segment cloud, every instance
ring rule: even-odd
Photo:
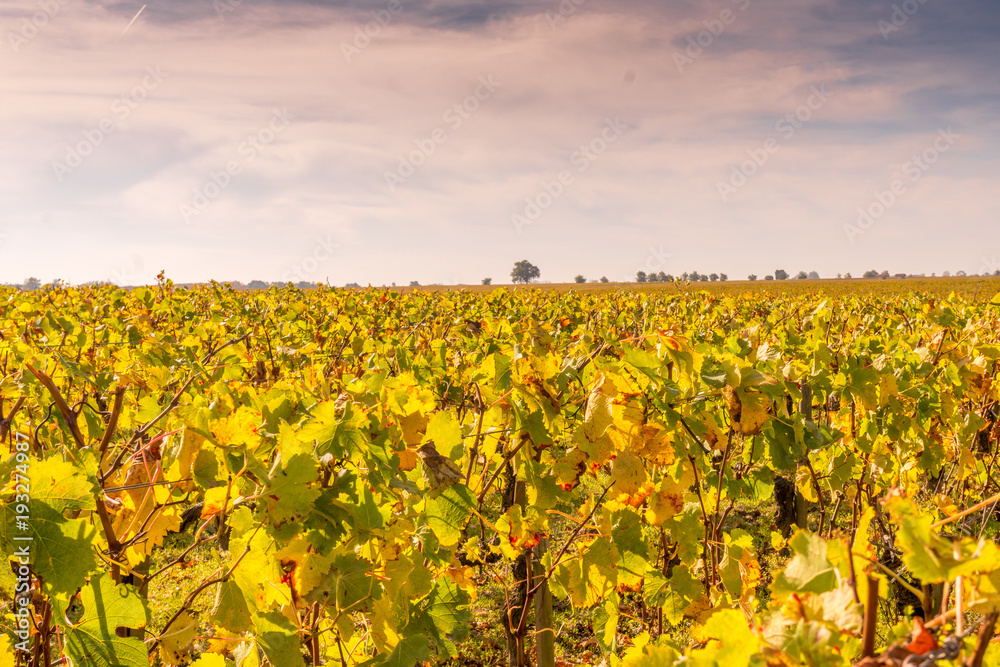
[[[118,36],[143,3],[64,2],[35,36],[4,60],[0,123],[19,130],[5,138],[0,199],[7,215],[3,280],[18,281],[30,274],[74,280],[98,279],[123,256],[148,281],[163,267],[176,280],[280,278],[329,234],[341,243],[339,254],[318,270],[335,282],[472,281],[506,276],[513,261],[529,256],[551,280],[568,279],[577,273],[620,276],[645,263],[650,245],[669,248],[672,273],[692,270],[763,274],[779,261],[831,275],[873,263],[904,271],[975,269],[981,252],[934,232],[948,206],[955,206],[954,237],[974,234],[985,248],[1000,243],[983,183],[997,172],[999,78],[996,68],[998,10],[986,2],[964,3],[962,11],[929,0],[886,40],[877,23],[893,14],[892,2],[809,0],[792,6],[773,0],[663,3],[583,1],[482,3],[407,1],[358,48],[354,38],[387,2],[230,2],[222,14],[207,1],[151,4],[122,38]],[[852,246],[841,227],[938,128],[951,126],[964,138],[874,231]],[[531,226],[518,235],[510,218],[566,169],[575,179]],[[732,198],[722,202],[717,186],[773,136],[781,146]],[[116,128],[61,182],[52,167],[108,117]],[[187,225],[178,211],[233,161],[241,170]],[[616,117],[629,128],[582,172],[574,159]],[[832,95],[786,140],[777,125],[806,104],[815,86],[826,86]],[[294,118],[249,160],[243,147],[283,108]],[[386,177],[429,141],[434,148],[396,189],[389,188]],[[0,19],[14,33],[37,4],[21,1],[4,6]],[[135,99],[150,66],[167,73],[161,84]],[[502,82],[486,99],[474,99],[483,76]],[[937,239],[892,245],[902,229]],[[694,58],[685,49],[698,38],[707,43]],[[348,63],[342,43],[358,49]],[[679,69],[676,54],[692,60]]]

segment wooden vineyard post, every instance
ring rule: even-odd
[[[808,516],[808,504],[798,487],[798,467],[797,467],[794,481],[795,485],[794,505],[795,509],[795,524],[799,529],[803,529],[807,528]],[[805,415],[807,421],[811,419],[812,405],[812,394],[811,387],[807,384],[803,382],[801,385],[802,396],[799,408],[801,413]],[[808,457],[808,450],[804,456]],[[800,462],[799,467],[803,464]]]
[[[555,656],[552,595],[547,580],[541,583],[536,593],[535,604],[535,638],[537,667],[555,667]],[[542,536],[536,548],[535,569],[536,575],[545,576],[544,567],[542,563],[542,558],[547,550],[548,544],[548,538]]]

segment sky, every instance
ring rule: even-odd
[[[148,283],[162,270],[176,282],[219,280],[386,284],[478,284],[484,277],[505,284],[515,261],[527,259],[541,269],[541,280],[633,279],[637,271],[725,273],[731,278],[806,270],[828,277],[874,269],[895,273],[992,272],[1000,267],[1000,8],[996,0],[676,0],[501,0],[493,3],[440,0],[151,0],[5,0],[0,6],[0,282],[42,281]]]

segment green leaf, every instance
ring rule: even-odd
[[[435,498],[428,498],[426,502],[426,514],[428,525],[437,537],[442,547],[449,548],[457,544],[461,539],[462,531],[476,504],[476,498],[470,489],[463,484],[457,483],[447,487]]]
[[[463,641],[469,634],[469,624],[472,619],[472,613],[468,610],[469,596],[448,577],[442,577],[437,580],[428,599],[428,604],[425,610],[428,619],[427,628],[437,644],[439,653],[449,657],[455,657],[459,654],[454,643]]]
[[[251,615],[242,590],[234,580],[230,579],[221,583],[219,587],[211,614],[213,622],[234,633],[241,633],[249,628],[251,621]]]
[[[97,567],[93,551],[96,529],[86,519],[67,519],[62,513],[66,511],[91,510],[95,508],[94,484],[71,464],[54,457],[46,460],[32,462],[27,476],[30,481],[28,512],[24,515],[17,513],[17,503],[6,503],[0,516],[0,543],[7,554],[14,554],[20,548],[27,546],[30,551],[32,568],[43,580],[46,593],[67,598],[85,583],[87,575]],[[18,516],[28,516],[21,521]]]
[[[381,529],[384,525],[384,519],[379,506],[375,501],[371,489],[367,486],[363,489],[361,503],[355,505],[348,503],[352,510],[352,515],[355,530],[360,533],[367,533],[373,530]]]
[[[703,635],[712,640],[704,649],[691,650],[687,664],[693,667],[728,667],[738,665],[750,665],[752,656],[757,652],[758,640],[749,629],[742,612],[729,609],[714,612],[703,627]]]
[[[116,631],[118,627],[140,629],[146,626],[149,616],[144,599],[133,586],[115,584],[109,575],[103,574],[92,579],[81,591],[80,598],[84,613],[79,623],[65,628],[65,649],[76,667],[149,667],[149,657],[144,643],[136,637],[122,638],[117,636]]]
[[[646,646],[640,655],[627,657],[623,663],[623,667],[671,667],[676,663],[679,658],[676,650],[670,647],[652,646]]]
[[[772,590],[780,600],[793,593],[824,593],[837,587],[836,571],[828,559],[826,542],[818,536],[806,530],[800,530],[787,542],[794,554],[786,567],[775,577]]]
[[[298,665],[303,665],[304,661],[301,651],[301,643],[298,638],[295,626],[278,610],[255,614],[253,618],[253,624],[258,643],[263,650],[266,657],[272,665],[282,667]]]
[[[318,469],[316,460],[304,454],[300,454],[292,457],[281,471],[276,473],[270,480],[265,495],[269,519],[276,526],[286,523],[300,521],[308,516],[320,491],[313,484],[318,480]]]
[[[388,667],[413,667],[430,657],[428,638],[422,634],[408,636],[398,643],[390,653],[363,664],[368,665],[378,665]]]
[[[454,415],[447,412],[437,412],[430,416],[423,441],[425,443],[432,442],[441,454],[452,459],[458,459],[462,454],[462,437],[460,425]]]
[[[693,603],[705,597],[705,586],[701,581],[693,577],[688,566],[684,565],[674,567],[671,578],[667,582],[665,599],[662,605],[664,621],[673,624],[680,623]]]

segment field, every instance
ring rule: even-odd
[[[996,278],[565,285],[511,289],[498,287],[236,291],[220,284],[181,289],[168,282],[127,291],[108,286],[0,292],[0,438],[6,445],[0,542],[11,563],[0,574],[0,665],[146,666],[447,665],[898,665],[912,653],[925,665],[1000,665],[1000,648],[990,644],[1000,605],[999,501],[1000,413],[1000,279]]]

